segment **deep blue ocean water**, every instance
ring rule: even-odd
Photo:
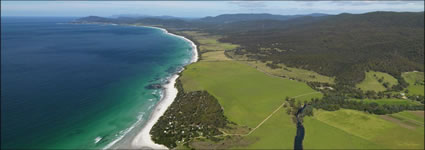
[[[167,77],[189,62],[192,55],[190,44],[182,39],[168,35],[157,29],[140,27],[85,24],[65,24],[76,18],[44,17],[1,17],[1,148],[101,148],[125,133],[124,131],[139,120],[146,121],[153,107],[160,99],[161,89],[148,89],[147,86],[153,83],[163,83]],[[102,138],[97,144],[95,138]]]

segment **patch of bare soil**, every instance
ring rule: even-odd
[[[240,136],[227,136],[223,139],[221,140],[216,142],[208,140],[197,140],[190,143],[190,147],[194,149],[211,149],[209,150],[216,149],[228,149],[234,147],[242,147],[247,146],[253,143],[259,139],[249,140],[247,140],[247,139]]]
[[[224,136],[225,135],[231,134],[229,135],[236,134],[241,134],[239,135],[247,134],[249,133],[251,129],[249,127],[245,126],[236,125],[232,124],[228,124],[225,128],[219,129],[219,130],[223,132]]]
[[[400,120],[395,118],[388,115],[382,115],[379,117],[388,121],[393,122],[401,126],[402,127],[410,129],[414,129],[417,127],[414,124],[406,123]]]
[[[425,111],[408,111],[414,114],[424,118],[424,114],[425,116],[424,112]]]

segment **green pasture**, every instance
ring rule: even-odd
[[[405,111],[397,113],[394,114],[390,114],[390,116],[392,116],[402,121],[410,121],[418,123],[424,125],[424,118],[423,111]],[[419,114],[422,113],[422,115],[417,115]],[[419,113],[417,114],[414,113]]]
[[[306,119],[304,124],[306,131],[305,147],[319,147],[328,148],[327,145],[332,145],[336,148],[358,148],[373,149],[377,148],[384,149],[422,149],[424,145],[423,119],[422,121],[422,125],[410,126],[412,125],[407,126],[398,120],[394,119],[387,120],[382,118],[384,116],[375,115],[353,110],[341,109],[341,110],[330,112],[332,111],[315,110],[314,117]],[[340,131],[340,133],[335,133]]]
[[[385,91],[386,89],[383,84],[384,82],[388,82],[389,83],[388,87],[390,87],[398,83],[397,79],[386,73],[381,72],[369,71],[370,72],[366,72],[366,75],[364,80],[355,86],[365,91],[369,91],[368,90],[379,92],[380,91]],[[381,78],[383,78],[383,82],[381,83],[377,80]]]
[[[306,149],[362,149],[381,148],[377,144],[357,136],[349,133],[337,127],[335,127],[319,120],[314,117],[306,117],[303,124],[305,128],[305,135],[303,143],[303,147]],[[313,110],[315,114],[318,110]]]
[[[317,93],[304,83],[287,79],[293,78],[305,81],[314,81],[330,83],[334,83],[334,78],[323,76],[314,72],[301,69],[287,67],[282,64],[280,69],[271,69],[264,63],[249,61],[233,61],[224,56],[224,50],[236,48],[233,44],[217,42],[220,37],[194,31],[183,31],[187,35],[191,35],[200,45],[202,61],[187,66],[180,77],[185,91],[205,90],[217,98],[223,109],[226,117],[240,126],[246,126],[252,130],[284,102],[285,97],[304,96],[298,97],[297,101],[309,100],[314,97],[321,97],[322,93]],[[328,149],[386,149],[390,148],[401,149],[423,148],[424,133],[423,124],[423,118],[410,112],[402,112],[395,114],[383,116],[374,115],[354,110],[342,109],[334,112],[319,110],[314,110],[314,117],[305,117],[304,124],[306,132],[304,142],[304,149],[311,149],[315,148]],[[292,149],[296,132],[296,125],[292,123],[291,116],[285,113],[286,108],[282,108],[251,134],[242,137],[242,145],[234,144],[232,148],[253,149]],[[364,90],[386,91],[382,83],[388,82],[390,86],[397,84],[397,80],[386,73],[370,71],[366,73],[366,79],[356,86]],[[373,100],[365,99],[364,102],[375,102],[379,104],[419,104],[413,101],[397,99],[383,99]],[[383,77],[383,82],[379,84],[378,79]],[[413,78],[408,75],[402,75],[406,78]],[[283,76],[288,78],[276,77]]]
[[[182,31],[182,33],[191,37],[199,43],[199,48],[200,52],[214,51],[218,51],[231,50],[236,48],[240,46],[235,44],[219,42],[218,40],[223,37],[214,35],[209,35],[205,33],[194,31]]]
[[[224,51],[210,51],[212,52],[207,52],[202,54],[201,61],[222,61],[231,60],[231,59],[225,56]]]
[[[406,72],[402,74],[402,76],[409,84],[409,86],[407,88],[409,92],[408,94],[411,94],[424,95],[424,72]]]
[[[304,81],[309,81],[327,83],[334,83],[334,77],[330,77],[318,74],[316,72],[303,69],[295,68],[288,67],[283,64],[278,64],[276,65],[282,67],[273,69],[267,66],[266,64],[271,62],[250,61],[242,61],[253,66],[260,70],[276,76],[283,76],[286,78],[291,78],[298,79]]]
[[[267,75],[245,64],[233,61],[207,62],[201,62],[189,65],[180,78],[183,84],[183,88],[187,91],[206,90],[217,98],[224,109],[224,112],[227,117],[238,124],[247,126],[253,128],[277,108],[284,102],[285,97],[291,97],[308,93],[316,92],[304,83],[296,81]],[[321,97],[320,93],[298,97],[297,100],[309,100],[313,97]]]
[[[358,99],[351,99],[357,101],[361,101],[365,103],[370,103],[374,102],[380,105],[385,105],[383,104],[392,105],[420,105],[422,104],[417,101],[416,101],[405,99],[388,98],[384,98],[380,99],[362,99],[364,100]]]
[[[249,135],[244,138],[251,141],[256,141],[248,146],[244,147],[236,147],[243,149],[293,149],[294,142],[294,138],[296,134],[296,125],[291,121],[291,117],[287,114],[286,115],[285,109],[281,109],[276,113],[259,128],[253,132]]]

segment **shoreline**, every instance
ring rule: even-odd
[[[152,140],[150,132],[152,128],[163,114],[165,113],[169,106],[173,103],[175,98],[177,95],[178,91],[175,87],[176,80],[178,79],[180,73],[184,70],[184,66],[197,62],[199,58],[198,55],[197,44],[196,46],[194,42],[183,36],[177,35],[173,33],[168,32],[166,29],[157,27],[149,26],[140,26],[142,27],[158,29],[162,31],[166,34],[180,38],[190,43],[192,48],[192,57],[189,63],[183,66],[183,69],[180,70],[167,79],[167,84],[163,85],[163,95],[161,95],[161,99],[156,105],[149,118],[140,131],[138,131],[135,137],[131,139],[129,147],[135,149],[168,149],[166,146],[156,143]],[[116,143],[122,139],[118,139],[110,144],[103,149],[108,149]],[[139,25],[134,25],[137,26]]]
[[[132,148],[139,149],[169,149],[163,145],[158,144],[154,142],[151,138],[150,132],[152,128],[156,123],[159,119],[165,112],[172,103],[177,95],[178,91],[174,86],[176,79],[180,76],[177,74],[175,74],[168,80],[171,81],[164,86],[164,91],[163,96],[159,102],[157,103],[155,108],[151,113],[150,117],[144,126],[131,141],[130,147]]]
[[[150,132],[152,128],[163,114],[165,113],[169,106],[173,103],[178,91],[175,85],[176,81],[184,69],[184,67],[190,64],[197,62],[199,59],[199,55],[198,51],[197,46],[194,42],[187,38],[183,36],[172,33],[167,30],[163,28],[151,26],[128,24],[99,23],[91,23],[87,22],[81,24],[95,24],[114,25],[112,26],[120,25],[140,27],[150,28],[157,29],[162,31],[166,34],[180,38],[190,43],[192,50],[192,57],[190,61],[182,67],[182,69],[176,72],[167,78],[167,82],[163,85],[161,97],[159,102],[155,106],[147,120],[147,122],[143,124],[141,118],[138,118],[138,121],[124,131],[124,134],[118,138],[112,141],[102,148],[103,149],[159,149],[168,149],[166,146],[156,143],[152,140]],[[144,125],[137,131],[131,131],[137,127],[137,125]],[[135,132],[135,135],[128,137],[127,133],[131,133]]]

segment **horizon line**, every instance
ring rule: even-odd
[[[23,16],[17,15],[10,15],[4,16],[6,15],[1,15],[1,17],[84,17],[93,16],[109,18],[114,16],[125,15],[134,15],[134,17],[159,17],[166,16],[180,18],[197,18],[210,17],[214,17],[222,15],[231,14],[229,15],[244,14],[265,14],[274,15],[289,16],[304,15],[319,14],[332,15],[351,14],[364,14],[376,12],[393,12],[404,13],[402,12],[409,13],[414,13],[425,12],[424,10],[420,11],[373,11],[358,13],[353,13],[343,12],[334,14],[330,13],[323,13],[317,12],[313,13],[301,14],[296,14],[286,15],[282,14],[266,13],[267,12],[261,13],[226,13],[218,15],[212,16],[211,15],[200,17],[184,17],[180,16],[164,15],[153,15],[133,14],[118,14],[106,16],[102,15],[96,15],[68,16],[49,16],[45,15],[35,16],[31,16],[21,15]]]

